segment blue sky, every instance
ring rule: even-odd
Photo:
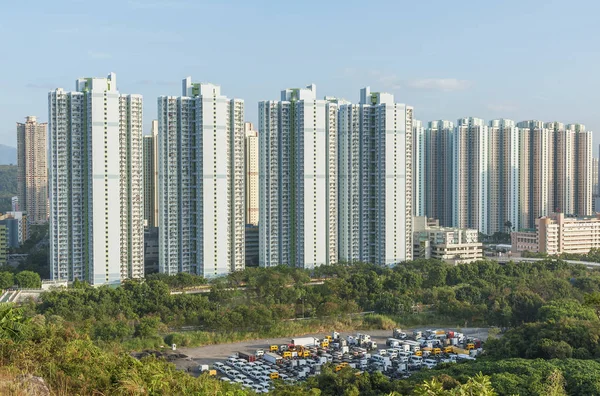
[[[29,114],[47,120],[47,91],[57,87],[73,90],[76,77],[102,76],[115,71],[120,92],[143,94],[146,132],[156,113],[156,96],[180,94],[181,79],[191,74],[193,80],[221,84],[224,95],[245,99],[247,120],[256,121],[258,100],[277,99],[281,89],[316,83],[318,96],[338,96],[357,102],[360,88],[369,84],[373,90],[393,92],[397,100],[414,106],[416,117],[424,121],[465,117],[558,120],[566,123],[579,121],[595,132],[595,144],[600,143],[600,72],[600,26],[597,21],[600,2],[579,0],[461,1],[353,1],[293,1],[111,0],[24,0],[2,5],[0,24],[0,143],[16,145],[15,124]]]

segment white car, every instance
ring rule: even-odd
[[[227,377],[221,377],[220,380],[224,382],[231,382],[231,379]]]
[[[423,361],[423,365],[430,369],[433,369],[436,365],[437,367],[438,362],[436,360],[432,359],[426,359]]]

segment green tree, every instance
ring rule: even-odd
[[[14,278],[12,273],[4,271],[0,272],[0,290],[9,288],[13,286],[14,284]]]
[[[41,288],[41,284],[42,284],[41,280],[40,275],[34,272],[30,271],[21,271],[15,275],[15,281],[17,285],[21,288],[28,289],[37,289]]]

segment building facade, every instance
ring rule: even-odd
[[[427,191],[427,175],[429,172],[429,167],[427,151],[430,146],[429,136],[421,121],[415,120],[413,122],[413,187],[413,216],[426,216],[428,196]]]
[[[158,121],[153,119],[152,123],[151,134],[143,136],[143,166],[144,188],[144,223],[147,228],[154,228],[158,227],[158,155]]]
[[[259,219],[259,145],[258,132],[254,128],[253,123],[245,122],[245,196],[246,224],[258,225]]]
[[[373,92],[368,87],[361,90],[359,105],[339,102],[339,212],[339,259],[348,262],[361,261],[384,265],[392,265],[412,258],[413,169],[413,136],[414,129],[413,108],[395,102],[392,94]]]
[[[126,278],[143,278],[143,204],[142,171],[142,97],[138,95],[121,95],[117,89],[115,73],[111,73],[107,78],[83,78],[76,81],[76,91],[67,92],[60,88],[49,93],[50,191],[50,271],[52,280],[84,280],[94,284],[115,284]]]
[[[32,116],[28,116],[25,123],[17,123],[17,129],[18,197],[18,201],[23,210],[27,212],[29,221],[33,224],[42,224],[48,222],[48,183],[47,160],[47,123],[38,123],[36,117]]]
[[[7,264],[7,253],[8,249],[7,230],[7,226],[3,224],[0,224],[0,266],[8,265]]]
[[[454,264],[468,263],[483,259],[483,245],[478,241],[478,229],[464,229],[427,225],[427,217],[422,217],[415,217],[414,222],[414,234],[413,255],[414,259],[435,259]]]
[[[183,80],[181,97],[163,96],[158,98],[159,236],[159,269],[161,273],[173,274],[187,272],[209,277],[224,275],[244,268],[245,216],[244,181],[244,105],[242,100],[228,98],[221,94],[220,87],[212,84],[193,83],[189,77]]]
[[[429,122],[426,130],[428,147],[425,152],[427,157],[427,171],[425,175],[426,179],[426,212],[427,217],[438,219],[441,225],[448,227],[453,225],[453,182],[454,172],[453,156],[454,122],[443,120]]]
[[[471,228],[480,230],[483,234],[489,234],[488,212],[489,162],[489,141],[488,128],[482,119],[476,118],[464,118],[458,120],[453,143],[453,194],[455,198],[453,208],[453,223],[456,228]]]
[[[513,243],[513,251],[518,252],[531,249],[530,251],[545,253],[549,255],[555,255],[563,253],[586,254],[593,248],[600,248],[600,215],[581,217],[576,217],[566,216],[562,213],[553,213],[548,216],[544,216],[536,219],[536,226],[535,230],[522,231],[512,235]],[[531,243],[535,237],[535,244]]]
[[[520,161],[519,130],[515,125],[514,121],[505,119],[497,119],[489,122],[489,149],[488,162],[489,176],[488,180],[489,186],[487,208],[488,218],[488,233],[505,232],[509,233],[520,228],[520,179],[519,169]]]
[[[309,269],[321,265],[337,263],[337,111],[338,105],[328,100],[316,100],[316,86],[311,85],[305,88],[283,90],[279,101],[263,101],[259,103],[259,146],[260,208],[259,213],[260,266],[267,267],[283,264]]]

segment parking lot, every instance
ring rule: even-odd
[[[357,334],[348,332],[332,333],[335,338],[324,347],[322,343],[332,336],[327,334],[313,334],[301,336],[305,338],[317,338],[316,345],[292,347],[292,337],[251,341],[191,348],[178,348],[177,351],[188,357],[174,361],[178,368],[189,371],[193,375],[199,375],[202,368],[213,370],[219,378],[225,381],[238,383],[259,393],[266,393],[271,389],[273,380],[282,380],[289,383],[293,383],[319,373],[323,364],[332,364],[336,371],[348,366],[359,371],[380,371],[392,378],[401,378],[424,367],[432,368],[441,362],[452,363],[462,359],[472,359],[479,351],[462,349],[467,347],[467,339],[485,341],[488,335],[488,328],[462,328],[459,333],[457,329],[437,330],[438,335],[424,328],[403,330],[409,335],[402,340],[393,340],[391,330],[368,331],[368,335],[363,333],[360,341]],[[454,347],[449,338],[455,334],[462,334],[460,340],[456,337]],[[424,335],[414,336],[421,331]],[[269,352],[277,346],[277,351]]]
[[[177,351],[186,355],[193,360],[193,365],[207,364],[211,365],[216,362],[225,359],[229,356],[237,352],[252,353],[257,349],[265,348],[267,345],[276,344],[278,345],[288,343],[294,335],[290,335],[289,337],[281,338],[264,339],[225,344],[211,345],[199,347],[177,348]],[[370,334],[373,339],[380,344],[385,345],[386,339],[390,337],[391,330],[366,330],[362,332]],[[488,339],[488,328],[462,328],[459,330],[464,333],[483,340]],[[175,361],[179,368],[186,368],[191,366],[190,361]],[[406,329],[405,332],[422,331],[428,330],[424,327]],[[301,335],[302,336],[311,336],[320,338],[326,334],[320,333]],[[356,332],[340,332],[342,337],[355,334]],[[447,328],[456,332],[459,329],[453,328]]]

